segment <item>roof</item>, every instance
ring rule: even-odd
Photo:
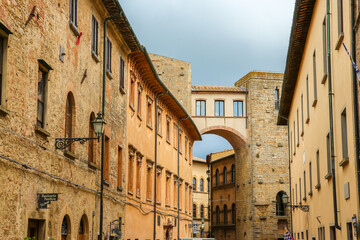
[[[193,156],[193,161],[195,162],[206,163],[206,159],[204,159],[197,157]]]
[[[236,81],[234,85],[240,87],[245,87],[247,82],[250,80],[256,79],[261,80],[283,80],[284,75],[283,73],[275,72],[256,71],[251,71],[237,81]]]
[[[226,150],[214,153],[211,153],[211,162],[212,162],[223,159],[227,157],[229,157],[235,154],[235,153],[234,149],[226,149]]]
[[[294,91],[298,76],[300,66],[307,38],[308,31],[311,21],[314,7],[315,3],[315,0],[296,0],[291,32],[286,63],[284,78],[281,95],[280,103],[280,107],[278,115],[278,125],[286,125],[290,109]]]
[[[242,87],[230,86],[214,86],[196,85],[192,85],[191,90],[192,88],[192,92],[246,92],[246,89]]]

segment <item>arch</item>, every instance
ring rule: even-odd
[[[197,185],[197,182],[196,177],[193,177],[193,191],[194,191],[198,190],[196,189]]]
[[[226,184],[227,182],[227,170],[226,166],[224,166],[223,171],[223,184]]]
[[[204,180],[202,177],[200,180],[200,192],[204,192]]]
[[[60,230],[61,240],[70,240],[71,238],[71,223],[69,215],[66,214],[63,219],[62,222],[61,228]]]
[[[69,92],[67,95],[66,101],[65,120],[65,137],[68,138],[72,138],[74,134],[75,124],[75,103],[74,96],[72,92]],[[67,149],[68,151],[72,151],[73,150],[70,144]]]
[[[225,126],[217,125],[218,126],[213,126],[202,129],[200,132],[201,135],[206,134],[214,134],[220,136],[224,138],[231,144],[235,151],[239,149],[244,146],[247,142],[247,138],[242,134],[238,131],[233,128]]]
[[[89,228],[88,219],[86,215],[87,214],[83,214],[81,218],[79,223],[78,234],[78,240],[88,240],[89,238]]]
[[[224,206],[224,211],[223,209],[224,213],[223,211],[224,215],[224,224],[228,224],[228,211],[226,203]]]
[[[276,196],[276,216],[285,216],[285,210],[286,208],[284,202],[283,204],[282,196],[286,194],[284,191],[279,191]]]
[[[216,186],[219,185],[220,185],[220,178],[219,173],[219,169],[216,169],[216,174],[215,179],[216,177]]]

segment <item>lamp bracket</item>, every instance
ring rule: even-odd
[[[99,137],[95,138],[55,138],[55,149],[57,149],[61,150],[65,149],[72,144],[72,143],[77,141],[81,143],[79,144],[85,144],[88,140],[92,140],[95,139],[99,140]]]
[[[288,205],[294,209],[298,208],[304,212],[309,212],[309,205]]]

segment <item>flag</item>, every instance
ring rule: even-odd
[[[353,60],[352,57],[349,52],[344,43],[342,43],[344,48],[345,48],[345,50],[347,53],[349,57],[353,67],[355,69],[357,77],[358,77],[359,86],[360,88],[360,72],[357,66]]]
[[[294,239],[291,234],[287,227],[285,226],[284,240],[294,240]]]

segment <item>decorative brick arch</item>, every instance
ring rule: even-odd
[[[214,134],[220,136],[224,138],[231,144],[235,151],[245,146],[247,142],[247,138],[242,134],[238,131],[233,128],[225,126],[217,125],[219,126],[212,126],[201,130],[200,133],[201,135],[206,134]]]

